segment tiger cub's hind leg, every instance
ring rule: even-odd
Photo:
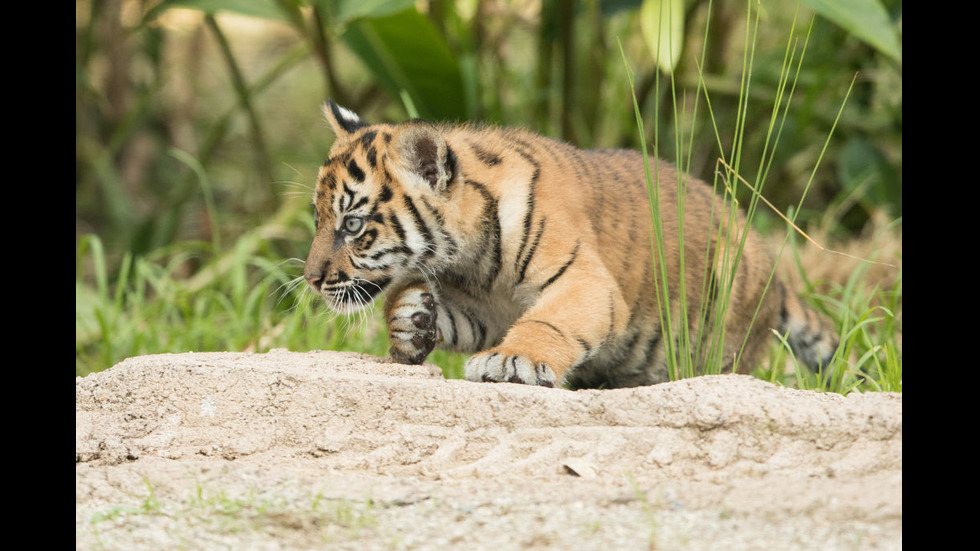
[[[834,356],[839,346],[839,340],[834,323],[828,318],[804,303],[797,294],[781,285],[783,297],[779,323],[779,332],[785,336],[796,358],[814,372],[825,371],[830,367]]]
[[[384,310],[389,335],[390,347],[389,353],[396,362],[407,364],[421,364],[437,345],[440,336],[436,325],[437,317],[437,303],[435,295],[422,283],[403,287],[387,301]]]

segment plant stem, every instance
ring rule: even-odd
[[[229,42],[219,26],[213,14],[208,14],[205,19],[207,25],[215,35],[221,51],[228,66],[233,85],[249,121],[251,132],[252,143],[255,155],[256,167],[259,173],[259,180],[265,184],[261,188],[266,199],[274,204],[278,204],[278,199],[272,191],[271,184],[274,180],[271,167],[271,160],[265,142],[264,132],[252,100],[252,94],[232,53]]]

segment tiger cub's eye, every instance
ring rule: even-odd
[[[354,234],[360,231],[363,225],[363,219],[358,217],[349,217],[344,220],[344,230],[350,234]]]

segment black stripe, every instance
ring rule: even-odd
[[[635,354],[634,348],[639,341],[642,332],[642,328],[636,327],[632,327],[630,332],[632,335],[629,340],[625,342],[623,346],[623,350],[627,352],[628,357],[632,358]]]
[[[349,159],[346,165],[348,172],[355,181],[359,182],[363,182],[365,178],[365,174],[361,168],[357,164],[354,159]]]
[[[495,166],[501,162],[501,157],[485,149],[477,144],[471,144],[474,153],[478,159],[488,166]]]
[[[355,242],[361,251],[365,251],[369,250],[375,241],[377,237],[378,233],[376,229],[370,229],[365,231]]]
[[[533,319],[527,320],[522,320],[515,324],[535,323],[543,325],[549,328],[559,335],[562,339],[567,340],[567,338],[564,333],[557,327],[549,322],[541,320]]]
[[[524,279],[527,267],[535,253],[543,233],[545,224],[545,219],[543,216],[539,221],[538,228],[533,242],[528,250],[527,255],[521,264],[517,283],[521,283]]]
[[[367,203],[368,201],[368,197],[361,197],[361,198],[351,205],[349,210],[354,210]]]
[[[520,147],[515,148],[519,154],[534,168],[534,172],[528,184],[528,197],[525,218],[523,224],[523,234],[520,246],[515,261],[515,271],[519,270],[521,259],[527,246],[530,235],[535,205],[536,187],[537,182],[540,176],[541,170],[540,166],[532,155],[533,149],[530,145],[523,141],[518,139],[513,139],[512,143]]]
[[[406,239],[406,233],[404,229],[397,216],[393,215],[389,217],[391,221],[391,227],[394,232],[399,239],[400,242],[404,243]]]
[[[488,224],[492,233],[487,234],[493,241],[493,254],[491,258],[490,272],[486,284],[488,289],[499,273],[502,265],[502,224],[499,217],[498,204],[496,200],[488,204],[486,209],[489,213],[491,218]]]
[[[486,327],[483,322],[478,319],[476,322],[476,327],[478,330],[479,336],[478,340],[479,344],[478,349],[484,349],[489,347],[485,341],[488,337]],[[473,322],[472,317],[469,320],[472,325]]]
[[[412,200],[409,196],[404,196],[404,202],[406,207],[414,219],[416,228],[423,236],[424,241],[429,245],[433,245],[433,236],[431,231]],[[426,247],[422,254],[428,258],[435,254],[431,247]]]
[[[344,195],[341,199],[340,206],[341,211],[348,211],[355,198],[356,193],[345,182],[343,185],[343,191]]]
[[[661,339],[662,333],[658,330],[655,335],[646,341],[643,350],[642,358],[648,360],[649,360],[654,350],[658,345]]]
[[[458,168],[458,161],[455,152],[447,144],[446,149],[447,150],[446,157],[446,166],[448,174],[447,179],[447,188],[455,179]]]
[[[361,144],[363,148],[368,148],[371,146],[374,139],[377,133],[375,130],[370,130],[361,135],[360,140]]]
[[[470,326],[470,332],[473,336],[475,342],[471,344],[470,350],[474,352],[488,348],[484,342],[486,339],[486,329],[483,323],[478,320],[474,320],[470,313],[465,310],[461,310],[461,312]]]
[[[450,309],[446,307],[445,311],[448,318],[449,325],[452,332],[452,336],[450,340],[450,346],[454,348],[456,347],[458,336],[458,330],[456,326],[455,317]]]
[[[580,246],[581,240],[576,241],[576,245],[571,254],[571,258],[550,278],[542,285],[541,289],[542,291],[560,277],[575,260]]]
[[[381,192],[379,196],[378,201],[383,203],[388,202],[392,199],[392,191],[390,187],[386,184],[382,184],[381,188]]]
[[[383,256],[387,254],[396,253],[400,253],[404,254],[411,255],[412,253],[411,249],[404,245],[397,245],[399,246],[386,247],[378,250],[373,253],[368,259],[373,260],[378,260]]]
[[[480,250],[484,251],[490,249],[494,252],[490,257],[490,265],[481,283],[485,287],[489,287],[499,273],[502,261],[502,249],[501,236],[502,230],[499,215],[499,206],[497,201],[484,185],[467,179],[466,184],[475,187],[482,195],[486,203],[481,214],[481,239]]]
[[[533,188],[529,194],[528,204],[525,218],[523,224],[523,233],[520,246],[517,254],[515,258],[515,271],[519,270],[519,265],[529,238],[531,229],[534,204]]]

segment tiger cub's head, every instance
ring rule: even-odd
[[[412,279],[421,279],[439,270],[453,255],[455,246],[442,214],[454,183],[460,178],[456,158],[437,128],[420,120],[395,125],[368,125],[354,113],[328,100],[324,110],[336,136],[328,158],[319,171],[313,199],[316,232],[304,267],[304,276],[309,285],[322,296],[334,311],[350,314],[361,309],[386,290]]]

